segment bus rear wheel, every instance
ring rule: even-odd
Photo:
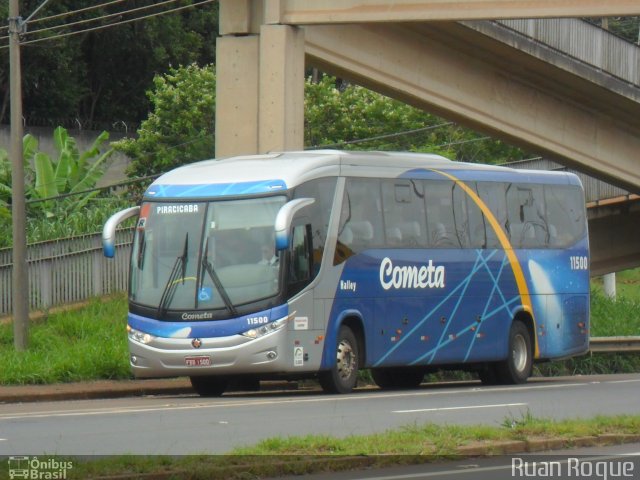
[[[192,387],[200,396],[207,397],[217,397],[223,395],[229,384],[228,378],[220,376],[192,376],[190,379]]]
[[[374,381],[381,389],[408,389],[418,387],[422,382],[424,378],[425,372],[422,368],[408,368],[390,368],[372,369],[371,374]]]
[[[320,385],[325,392],[332,393],[349,393],[356,387],[360,361],[359,360],[359,352],[357,339],[352,330],[346,326],[341,326],[338,335],[336,347],[336,358],[333,367],[327,371],[320,372],[319,377]]]
[[[514,321],[510,329],[509,338],[508,357],[503,361],[498,363],[494,366],[497,382],[501,384],[518,384],[525,383],[531,374],[533,364],[532,341],[529,330],[523,322],[519,321]]]

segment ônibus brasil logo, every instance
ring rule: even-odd
[[[445,267],[434,265],[432,259],[428,260],[428,264],[419,266],[414,265],[404,266],[395,266],[390,258],[385,257],[380,264],[379,276],[382,287],[386,290],[393,288],[397,289],[438,288],[445,288]]]
[[[52,480],[64,480],[68,478],[66,473],[73,468],[73,462],[69,461],[61,461],[51,458],[42,460],[37,457],[21,456],[10,456],[8,459],[8,471],[10,479],[15,479]]]

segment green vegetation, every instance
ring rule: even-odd
[[[121,379],[130,378],[126,340],[126,300],[123,294],[116,297],[103,300],[95,299],[82,309],[49,314],[32,324],[30,331],[30,345],[28,351],[20,352],[14,350],[12,325],[8,323],[0,324],[0,385],[17,384],[43,384],[82,381],[98,379]]]
[[[487,453],[500,453],[505,442],[536,442],[553,439],[556,446],[572,447],[587,436],[602,444],[614,442],[637,440],[640,429],[640,416],[627,415],[606,417],[602,416],[587,420],[577,419],[558,421],[535,418],[528,413],[519,418],[506,418],[501,426],[464,426],[427,424],[407,426],[377,434],[341,438],[313,435],[298,437],[265,439],[254,446],[237,448],[222,456],[196,455],[181,457],[160,456],[156,457],[122,456],[92,461],[79,461],[69,458],[74,467],[67,472],[70,479],[113,478],[139,478],[143,476],[182,479],[206,479],[215,478],[236,479],[329,472],[369,467],[382,467],[392,465],[430,463],[465,456],[465,447],[484,448]],[[0,466],[0,473],[7,468],[6,463]],[[523,443],[523,452],[528,444]]]
[[[181,0],[177,2],[159,2],[155,0],[137,0],[133,2],[96,2],[92,0],[58,0],[48,3],[34,18],[22,39],[26,42],[40,40],[35,45],[21,49],[22,62],[24,115],[28,125],[62,125],[93,129],[96,123],[106,128],[131,126],[140,122],[146,115],[150,106],[144,92],[151,87],[154,75],[168,71],[171,65],[197,63],[204,64],[215,61],[216,38],[218,34],[218,1],[162,15],[155,15],[176,8],[196,4],[198,0]],[[8,95],[9,49],[0,49],[0,123],[8,123],[9,111]],[[25,19],[42,5],[40,0],[25,0],[20,2],[20,15]],[[0,4],[0,16],[4,27],[8,16],[8,2],[3,0]],[[142,21],[124,23],[143,16],[150,17]],[[76,31],[86,31],[80,35],[63,36]],[[115,28],[93,29],[100,25]]]
[[[52,135],[57,154],[54,158],[39,149],[38,141],[31,133],[23,137],[23,150],[26,186],[25,190],[27,205],[27,236],[29,242],[33,242],[99,231],[110,213],[122,207],[126,201],[113,195],[99,197],[100,192],[94,188],[105,172],[108,161],[114,150],[105,146],[109,136],[108,132],[102,132],[88,149],[81,152],[77,146],[76,140],[63,127],[57,127]],[[6,151],[0,147],[0,248],[10,246],[12,242],[11,231],[11,164]]]
[[[211,65],[201,67],[192,65],[169,70],[167,74],[154,76],[154,89],[148,93],[153,110],[143,122],[137,132],[137,139],[128,138],[115,143],[114,147],[133,159],[128,171],[130,176],[137,177],[166,172],[181,165],[214,156],[215,127],[216,83],[215,68]]]

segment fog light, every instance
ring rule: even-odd
[[[275,360],[273,359],[277,358],[277,353],[273,351],[268,351],[266,355],[269,360]]]
[[[130,360],[130,361],[132,365],[136,365],[138,361],[137,357],[135,355],[131,355]]]

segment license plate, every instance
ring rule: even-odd
[[[211,366],[211,356],[193,356],[191,357],[185,357],[185,362],[186,366],[193,367],[200,367]]]

